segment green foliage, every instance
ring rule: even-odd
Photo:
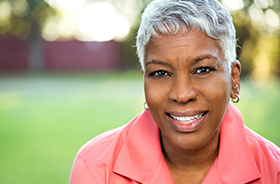
[[[0,11],[5,12],[0,14],[0,37],[18,39],[25,39],[29,37],[32,31],[34,24],[39,27],[43,25],[45,20],[50,16],[56,15],[56,11],[51,7],[43,0],[0,0]]]
[[[126,124],[137,114],[143,110],[142,106],[144,101],[143,86],[141,71],[134,72],[103,74],[74,74],[36,75],[0,76],[0,170],[0,183],[11,184],[27,184],[31,183],[50,184],[59,184],[68,182],[73,160],[79,148],[86,142],[95,136],[107,130]],[[280,145],[279,93],[280,83],[268,84],[262,88],[255,88],[250,81],[242,81],[241,100],[236,106],[240,109],[243,114],[245,122],[248,126],[265,137]]]

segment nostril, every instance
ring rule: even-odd
[[[172,102],[173,101],[180,103],[187,103],[187,102],[196,100],[197,96],[196,90],[195,89],[193,83],[187,74],[183,71],[180,72],[176,74],[178,75],[174,75],[172,82],[172,86],[170,89],[169,94],[169,98]]]
[[[187,103],[187,102],[196,100],[197,96],[197,95],[195,91],[196,90],[190,89],[180,90],[176,89],[178,90],[171,90],[169,94],[169,98],[172,102],[173,101],[180,103]]]

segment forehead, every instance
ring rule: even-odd
[[[217,41],[209,37],[201,31],[197,30],[191,30],[185,34],[180,30],[176,35],[165,35],[159,34],[159,36],[151,39],[147,47],[146,53],[145,62],[152,59],[160,59],[164,58],[165,60],[177,58],[178,59],[181,57],[188,57],[186,58],[198,57],[202,55],[209,54],[219,57],[219,59],[223,60],[223,55],[221,50]]]

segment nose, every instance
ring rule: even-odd
[[[181,78],[178,77],[174,79],[172,87],[170,90],[169,94],[169,98],[172,102],[173,101],[180,103],[187,103],[187,102],[196,100],[197,96],[197,94],[194,88],[193,84],[189,79],[185,77],[181,77]]]

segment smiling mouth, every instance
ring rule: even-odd
[[[203,112],[205,113],[201,113],[193,116],[185,116],[181,117],[172,115],[170,114],[166,114],[173,119],[182,123],[187,124],[191,123],[203,117],[207,112]]]
[[[168,118],[169,116],[170,121],[169,121],[171,124],[177,131],[182,132],[192,132],[196,130],[202,125],[206,118],[208,113],[208,111],[201,113],[191,116],[177,116],[167,113]]]
[[[170,114],[168,114],[171,118],[182,123],[187,124],[191,123],[202,117],[203,117],[204,113],[200,113],[202,114],[198,114],[193,116],[186,116],[182,117],[174,116]]]

